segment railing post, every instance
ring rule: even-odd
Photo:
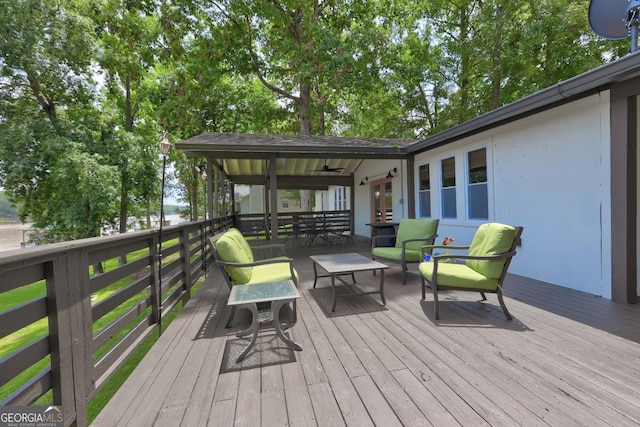
[[[92,329],[90,294],[87,286],[89,277],[87,257],[81,255],[76,251],[70,251],[46,264],[47,301],[50,341],[50,349],[53,402],[63,406],[65,421],[74,420],[76,425],[87,425],[87,407],[88,395],[95,389],[95,381],[92,377],[93,368]]]
[[[160,320],[161,291],[158,295],[159,277],[159,272],[158,263],[161,262],[160,255],[158,252],[158,243],[159,239],[157,233],[153,233],[149,239],[150,272],[151,278],[150,294],[152,307],[152,315],[151,319],[153,323],[157,323],[159,326]]]
[[[191,280],[190,256],[189,237],[189,229],[183,228],[180,232],[180,253],[182,264],[183,278],[182,276],[183,286],[183,290],[188,290],[189,297],[190,299],[190,289],[192,285]]]

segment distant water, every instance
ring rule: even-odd
[[[23,236],[23,230],[28,230],[31,224],[12,223],[10,224],[0,224],[0,252],[5,251],[18,249],[22,248],[21,244],[23,240],[28,241],[28,235]],[[176,225],[184,221],[180,219],[179,215],[166,215],[165,219],[170,222],[170,225]]]
[[[21,243],[23,240],[23,230],[27,230],[31,224],[12,223],[10,224],[0,224],[0,251],[4,251],[17,249],[21,249]],[[25,239],[29,239],[26,236]]]

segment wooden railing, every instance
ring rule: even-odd
[[[163,227],[161,246],[157,229],[34,247],[0,253],[0,396],[0,405],[62,405],[66,425],[87,425],[87,404],[148,336],[162,325],[162,319],[180,302],[190,299],[192,287],[205,272],[212,260],[206,237],[235,225],[245,232],[247,227],[257,236],[264,228],[264,215],[239,215]],[[347,231],[351,228],[348,211],[332,212],[284,214],[278,218],[286,229],[299,234],[310,233],[305,224],[311,219],[317,224],[333,224]],[[158,284],[163,287],[158,299]]]
[[[278,234],[279,239],[298,239],[303,238],[306,242],[310,238],[321,236],[328,236],[349,235],[353,234],[351,219],[351,213],[348,209],[339,211],[301,212],[278,213]],[[270,234],[269,223],[264,214],[245,214],[243,215],[238,215],[234,224],[245,236],[258,239],[270,239]]]
[[[0,312],[0,341],[4,344],[0,350],[0,405],[29,405],[45,400],[49,403],[63,406],[65,424],[87,425],[87,403],[146,337],[161,323],[161,319],[180,302],[189,299],[192,287],[203,274],[211,260],[205,237],[232,225],[232,217],[168,226],[163,229],[160,258],[158,229],[41,246],[0,253],[0,299],[20,301],[17,305]],[[27,335],[32,336],[31,340],[13,348],[11,344]],[[162,299],[158,298],[158,282],[162,284]],[[157,267],[161,258],[162,268]]]

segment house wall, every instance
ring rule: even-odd
[[[355,207],[354,212],[354,233],[360,236],[371,237],[371,228],[365,224],[372,222],[371,213],[371,181],[385,177],[389,171],[395,168],[398,170],[392,179],[392,202],[393,206],[394,222],[398,222],[400,219],[409,217],[407,209],[406,162],[398,160],[364,160],[358,169],[354,174],[355,189],[354,198]],[[358,185],[364,178],[368,178],[364,185]]]
[[[467,152],[483,147],[487,149],[489,216],[488,220],[523,226],[522,244],[510,267],[511,272],[598,295],[611,299],[611,206],[609,91],[581,99],[417,155],[415,161],[416,193],[420,189],[419,166],[430,163],[432,217],[439,218],[440,200],[440,160],[453,156],[456,160],[456,187],[457,219],[441,219],[439,236],[453,236],[458,244],[469,244],[481,220],[470,220],[466,218],[467,195],[466,188],[465,160]],[[419,217],[419,206],[416,202],[416,217]]]
[[[329,186],[328,190],[319,190],[315,191],[315,211],[323,211],[346,210],[350,209],[350,187]],[[336,202],[337,197],[336,196],[339,192],[341,187],[343,196],[344,203],[340,204]]]
[[[264,213],[264,186],[256,185],[251,185],[249,192],[249,196],[242,199],[240,205],[241,213],[249,214],[260,213]],[[284,190],[278,190],[277,198],[278,202],[278,213],[291,212],[300,212],[300,205],[298,201],[290,198],[288,193]],[[284,206],[285,201],[288,206]]]

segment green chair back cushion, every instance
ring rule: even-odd
[[[217,239],[216,244],[216,250],[221,260],[226,262],[243,263],[250,263],[254,261],[251,249],[246,241],[239,231],[235,229],[230,229]],[[252,275],[253,267],[224,267],[229,275],[233,284],[244,284],[250,282]]]
[[[405,219],[400,219],[395,246],[397,248],[402,248],[402,240],[424,238],[436,234],[437,222],[433,220],[417,219]],[[429,244],[428,242],[418,241],[416,242],[411,242],[406,245],[406,249],[414,251],[420,252],[423,245]]]
[[[513,245],[516,234],[516,228],[511,226],[498,223],[489,223],[480,225],[471,243],[468,254],[474,256],[482,256],[503,254],[509,252]],[[477,272],[490,279],[498,279],[502,274],[506,259],[501,259],[493,261],[473,260],[467,260],[466,265]]]

